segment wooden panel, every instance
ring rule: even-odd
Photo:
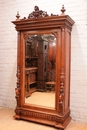
[[[70,33],[66,28],[65,37],[66,35],[65,49],[65,78],[66,76],[65,83],[65,109],[69,108],[69,103],[70,99],[69,95],[71,94],[69,94],[70,90],[70,61],[71,51],[70,53],[71,47],[70,49],[71,45],[70,38],[71,38]]]

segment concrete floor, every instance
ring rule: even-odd
[[[51,127],[35,123],[26,121],[20,120],[19,121],[14,119],[13,116],[14,114],[14,110],[13,109],[5,108],[0,107],[0,130],[58,130],[58,129]],[[82,123],[78,122],[76,122],[72,120],[66,128],[65,130],[87,130],[87,124]]]

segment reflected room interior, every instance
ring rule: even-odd
[[[25,39],[25,103],[37,105],[46,107],[50,107],[55,108],[55,89],[56,83],[55,79],[56,59],[56,39],[54,35],[52,34],[36,34],[34,35],[28,35]]]

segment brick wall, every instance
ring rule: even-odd
[[[75,22],[72,32],[71,59],[71,91],[70,98],[71,96],[70,103],[71,111],[71,115],[74,120],[80,121],[87,122],[87,0],[77,0],[79,1],[73,0],[66,0],[68,1],[63,0],[59,1],[60,0],[31,0],[0,0],[0,106],[8,107],[10,108],[14,108],[16,104],[15,99],[15,90],[14,92],[16,85],[16,63],[17,43],[16,45],[17,39],[17,33],[15,30],[14,25],[10,22],[14,20],[15,20],[15,16],[17,11],[19,11],[21,16],[21,18],[29,16],[27,15],[32,12],[35,5],[37,5],[43,10],[48,12],[48,14],[54,13],[55,14],[61,14],[60,10],[62,6],[62,4],[64,4],[66,9],[66,14],[70,15]]]

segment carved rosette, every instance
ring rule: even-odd
[[[59,97],[59,113],[63,113],[63,109],[64,97],[64,93],[65,79],[65,75],[64,68],[61,68],[60,77],[60,84]]]
[[[15,88],[16,97],[15,95],[15,97],[17,101],[17,107],[21,106],[20,105],[19,101],[20,103],[19,99],[20,101],[20,67],[18,65],[17,70],[17,75],[16,73],[17,79],[17,88]]]

